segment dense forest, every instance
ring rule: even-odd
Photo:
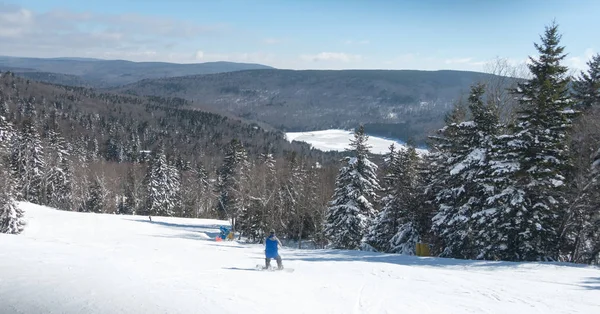
[[[556,260],[581,263],[600,263],[600,123],[600,54],[588,62],[589,69],[571,78],[564,63],[565,54],[556,23],[547,27],[535,47],[539,56],[530,58],[526,80],[514,81],[510,88],[486,80],[473,84],[469,93],[445,116],[445,126],[429,137],[429,154],[418,156],[412,144],[403,149],[392,146],[383,160],[376,160],[370,153],[365,127],[357,127],[351,151],[343,154],[323,154],[298,143],[287,143],[282,134],[261,126],[194,109],[183,99],[109,94],[88,89],[40,84],[3,73],[0,79],[0,148],[1,152],[0,231],[17,234],[24,228],[22,214],[15,201],[27,201],[67,210],[100,213],[193,217],[213,217],[230,220],[235,231],[247,241],[260,241],[267,230],[276,229],[285,239],[342,249],[361,249],[414,255],[417,243],[428,243],[434,255],[457,258],[519,261]]]

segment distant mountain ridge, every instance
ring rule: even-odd
[[[58,84],[67,84],[78,81],[82,84],[76,86],[105,87],[113,87],[136,82],[145,79],[204,74],[210,74],[243,70],[266,69],[273,69],[272,67],[260,64],[228,62],[222,61],[201,63],[185,64],[162,62],[137,62],[122,60],[111,60],[63,57],[59,58],[27,58],[0,56],[0,71],[11,71],[31,79]],[[79,76],[78,80],[72,77],[55,76],[53,80],[49,79],[47,73]]]
[[[362,123],[367,125],[366,130],[377,130],[378,135],[406,140],[411,138],[421,144],[427,133],[442,125],[444,115],[460,97],[468,93],[473,82],[490,80],[494,75],[476,72],[443,70],[437,71],[397,70],[290,70],[264,69],[157,79],[148,79],[109,90],[120,93],[184,98],[204,107],[210,107],[252,120],[262,121],[286,131],[306,131],[341,128],[350,129]]]
[[[427,135],[443,125],[443,117],[456,101],[468,94],[471,84],[493,80],[500,77],[478,72],[445,70],[433,71],[407,70],[283,70],[261,65],[225,62],[216,62],[196,64],[176,64],[160,62],[135,62],[119,60],[81,60],[77,58],[63,58],[45,59],[0,57],[0,71],[9,70],[27,79],[62,85],[90,87],[104,91],[144,96],[175,97],[189,100],[197,107],[258,122],[263,122],[283,131],[310,131],[330,129],[351,129],[363,123],[369,134],[406,141],[410,139],[422,146]],[[502,78],[499,82],[510,84],[511,79]]]

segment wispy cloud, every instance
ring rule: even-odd
[[[30,56],[34,54],[46,56],[64,56],[68,51],[68,54],[105,56],[116,55],[123,51],[128,51],[126,55],[137,56],[148,56],[147,52],[173,45],[173,41],[191,40],[221,34],[228,31],[228,27],[222,24],[208,25],[202,25],[194,22],[153,16],[145,16],[134,14],[117,14],[79,13],[62,10],[56,10],[43,13],[37,13],[28,9],[13,5],[0,4],[0,40],[3,54]]]
[[[311,61],[316,62],[325,61],[329,61],[346,62],[344,63],[362,61],[362,55],[351,54],[338,52],[322,52],[314,55],[309,54],[301,55],[300,58],[305,61]]]
[[[588,67],[587,64],[588,61],[591,60],[595,53],[593,49],[592,48],[588,48],[581,54],[582,55],[569,57],[566,62],[569,67],[574,69],[576,71],[586,71]]]

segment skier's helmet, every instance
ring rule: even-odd
[[[275,234],[275,230],[273,229],[271,229],[270,232],[271,235],[274,235]]]

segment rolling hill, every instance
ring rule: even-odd
[[[108,60],[77,58],[28,58],[0,56],[0,70],[14,72],[30,79],[58,84],[95,87],[109,87],[132,83],[143,79],[217,73],[242,70],[257,69],[269,69],[272,67],[256,64],[225,62],[213,62],[190,64],[181,64],[161,62],[136,62],[121,60]],[[48,73],[64,74],[49,78]],[[78,80],[69,76],[78,76]]]
[[[179,97],[190,100],[197,104],[214,108],[246,118],[265,122],[285,131],[307,131],[340,128],[345,129],[356,127],[360,123],[366,124],[367,131],[377,131],[378,135],[406,140],[411,138],[420,143],[428,132],[442,125],[443,117],[457,99],[469,91],[471,83],[493,79],[492,75],[477,72],[451,71],[377,70],[344,70],[338,71],[316,70],[271,70],[250,70],[213,74],[143,80],[132,84],[112,89],[112,91],[137,95],[151,95],[167,97]]]

